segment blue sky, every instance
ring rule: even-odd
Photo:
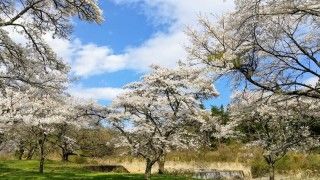
[[[80,80],[73,84],[69,91],[73,95],[86,98],[91,98],[97,100],[103,104],[107,104],[118,94],[122,92],[122,87],[126,84],[133,81],[139,80],[141,75],[148,72],[148,67],[152,64],[157,64],[168,67],[174,67],[177,61],[185,59],[187,55],[185,51],[184,47],[188,45],[188,38],[183,31],[185,30],[186,26],[196,27],[198,14],[219,16],[229,11],[233,6],[231,0],[151,0],[112,0],[106,1],[104,0],[99,2],[100,6],[104,12],[105,21],[100,25],[74,20],[74,31],[70,40],[52,39],[48,39],[54,50],[71,65],[73,75],[77,76]],[[215,85],[221,95],[214,100],[206,103],[208,107],[212,104],[216,105],[227,104],[230,98],[230,84],[225,80],[221,80],[215,83]]]

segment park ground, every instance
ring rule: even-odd
[[[145,166],[145,162],[141,159],[128,156],[121,157],[115,156],[108,156],[101,158],[86,158],[78,156],[70,156],[70,162],[62,162],[59,155],[48,155],[45,163],[44,174],[38,174],[38,168],[39,162],[36,156],[34,160],[17,160],[17,158],[11,155],[0,156],[0,180],[5,179],[114,179],[118,180],[127,179],[143,179],[143,174]],[[228,146],[224,146],[214,151],[203,152],[199,153],[186,151],[187,152],[172,152],[167,155],[165,166],[166,171],[166,175],[157,175],[157,164],[154,165],[152,179],[157,180],[175,179],[176,180],[186,180],[191,179],[193,173],[199,169],[237,170],[242,170],[248,179],[254,179],[265,180],[268,175],[268,167],[258,150],[251,149],[252,156],[248,156],[247,153],[240,151],[242,145],[234,144]],[[320,180],[320,155],[316,153],[305,154],[305,153],[292,152],[287,155],[278,162],[276,166],[278,179],[295,180],[301,179],[316,180]],[[126,173],[115,171],[107,173],[88,170],[85,166],[90,165],[119,165],[124,167],[131,173]]]
[[[84,165],[80,165],[75,163],[65,163],[57,161],[46,161],[45,172],[44,174],[40,174],[37,172],[38,168],[38,161],[34,160],[25,160],[21,161],[15,160],[11,160],[9,161],[0,161],[0,179],[13,179],[11,180],[20,179],[62,179],[95,179],[93,180],[100,179],[109,180],[113,179],[118,180],[125,180],[130,179],[134,180],[143,179],[143,174],[110,173],[106,173],[90,171],[85,169]],[[168,180],[172,179],[179,180],[183,180],[192,179],[189,177],[180,176],[160,175],[153,175],[151,179],[158,180]]]
[[[65,162],[49,160],[46,161],[44,174],[38,173],[38,160],[7,160],[5,161],[0,161],[0,179],[13,180],[20,179],[18,180],[30,179],[34,180],[43,179],[53,180],[58,179],[62,180],[65,179],[90,179],[97,180],[95,179],[114,180],[142,180],[143,178],[142,170],[142,166],[143,162],[133,161],[135,162],[123,162],[122,164],[126,165],[130,171],[135,171],[132,173],[117,173],[113,172],[109,173],[90,171],[84,167],[90,164],[84,163],[81,164],[72,162]],[[170,175],[157,175],[155,172],[152,176],[152,180],[189,180],[194,178],[189,174],[181,174],[170,173]],[[301,174],[293,176],[284,175],[278,175],[277,179],[288,180],[300,180],[304,179],[311,180],[320,180],[320,177],[306,177]],[[223,163],[219,164],[214,164],[212,165],[222,169],[226,164]],[[176,163],[177,169],[188,165],[184,164]],[[258,178],[253,178],[259,180],[267,180],[267,177],[262,177]],[[169,167],[176,164],[172,162],[169,162]],[[237,164],[230,164],[230,166],[235,166],[232,168],[236,168]]]

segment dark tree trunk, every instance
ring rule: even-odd
[[[151,161],[151,160],[147,158],[146,161],[146,167],[144,177],[145,180],[150,180],[151,176],[151,172],[153,164],[155,163],[155,161]]]
[[[31,160],[34,154],[35,150],[37,146],[36,145],[32,145],[34,146],[31,146],[29,151],[28,152],[26,159],[29,160]]]
[[[158,174],[164,174],[165,172],[165,167],[164,169],[165,161],[165,155],[163,156],[161,156],[157,162],[158,164]]]
[[[266,161],[269,166],[269,180],[274,180],[275,178],[275,163],[276,161],[274,157],[271,156],[273,155],[266,155],[268,156],[264,156],[264,157]]]
[[[20,145],[19,147],[18,154],[18,159],[21,160],[22,160],[23,154],[24,156],[24,151],[25,151],[24,147]]]
[[[45,154],[44,149],[45,147],[46,135],[44,132],[42,135],[42,139],[39,140],[40,156],[39,172],[39,173],[43,174],[41,173],[44,173],[44,168]]]
[[[62,161],[66,162],[70,160],[68,160],[70,154],[67,150],[63,149],[62,150]]]
[[[40,144],[40,160],[39,169],[39,173],[43,173],[44,171],[44,148],[43,144],[44,143]]]
[[[69,154],[68,153],[63,155],[63,160],[64,162],[68,162],[69,161],[68,158]]]
[[[23,154],[24,153],[19,151],[18,160],[22,160]]]
[[[269,176],[269,180],[275,180],[275,169],[274,164],[270,164]]]
[[[44,159],[42,156],[40,159],[39,169],[39,173],[43,174],[44,172]]]

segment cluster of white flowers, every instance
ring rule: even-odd
[[[70,35],[72,28],[72,17],[77,16],[83,20],[99,23],[103,22],[102,12],[97,5],[96,0],[31,0],[25,0],[17,1],[0,1],[0,88],[5,90],[8,86],[18,88],[26,84],[35,87],[45,88],[52,91],[60,91],[64,89],[68,80],[69,67],[66,62],[57,56],[49,46],[44,39],[45,34],[52,34],[53,37],[66,38]]]

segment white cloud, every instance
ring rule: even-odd
[[[151,64],[157,64],[169,67],[175,66],[177,61],[185,58],[185,51],[183,46],[185,40],[185,36],[183,32],[177,32],[170,34],[162,34],[164,33],[158,34],[153,38],[148,40],[143,44],[139,47],[128,49],[126,55],[128,59],[127,66],[128,68],[136,70],[144,70],[148,69]]]
[[[57,54],[72,66],[72,71],[75,75],[82,76],[89,76],[105,72],[112,72],[120,70],[125,68],[126,59],[124,55],[114,55],[112,49],[106,46],[99,46],[93,43],[89,44],[84,44],[78,39],[72,40],[74,41],[70,41],[63,39],[53,39],[50,35],[46,35],[45,39]]]
[[[139,71],[146,71],[151,64],[157,64],[169,67],[175,66],[177,61],[185,58],[185,51],[183,46],[186,39],[184,32],[177,32],[170,34],[159,33],[152,38],[145,41],[140,47],[127,48],[123,54],[115,54],[112,49],[106,46],[100,46],[93,44],[84,44],[78,39],[71,41],[60,39],[52,39],[50,35],[46,35],[45,38],[49,44],[58,55],[71,65],[72,69],[71,69],[74,74],[81,77],[86,77],[102,73],[111,72],[127,69]]]
[[[74,96],[80,98],[98,100],[111,100],[120,94],[124,92],[125,92],[125,90],[120,88],[106,87],[92,88],[74,87],[69,89],[69,93]]]
[[[119,70],[125,67],[125,62],[126,60],[125,55],[115,55],[111,52],[113,51],[107,47],[103,46],[98,46],[94,44],[83,45],[77,52],[72,63],[73,71],[78,75],[90,75],[97,74],[103,72],[111,72]]]

